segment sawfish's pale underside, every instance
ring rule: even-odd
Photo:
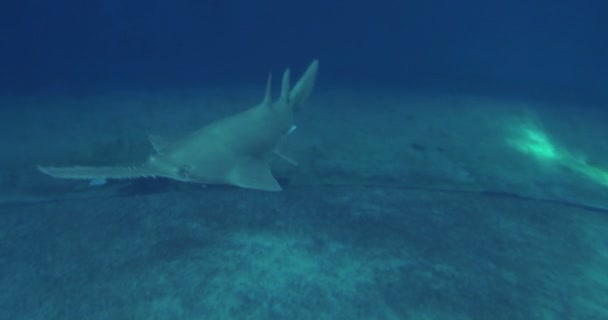
[[[170,142],[161,137],[151,136],[150,141],[156,151],[141,166],[127,167],[92,167],[80,166],[66,167],[38,166],[41,172],[56,178],[97,180],[160,177],[182,181],[206,184],[221,184],[268,191],[280,191],[281,187],[272,174],[266,158],[273,153],[279,154],[277,148],[285,136],[292,132],[295,127],[293,123],[293,112],[303,104],[312,91],[318,70],[318,61],[314,60],[292,89],[290,85],[290,73],[289,68],[283,73],[280,96],[274,102],[271,96],[271,77],[269,76],[263,101],[254,107],[234,115],[216,121],[176,141]]]

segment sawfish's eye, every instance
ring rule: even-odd
[[[191,171],[191,167],[187,166],[180,166],[177,170],[177,174],[181,177],[185,179],[189,179],[190,177]]]

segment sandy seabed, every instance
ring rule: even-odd
[[[297,131],[289,137],[286,152],[300,163],[296,168],[278,158],[271,158],[274,172],[284,186],[284,192],[270,193],[225,187],[209,187],[163,180],[111,181],[102,187],[89,187],[87,181],[55,180],[36,172],[35,165],[137,165],[153,151],[146,138],[150,133],[175,138],[220,117],[254,105],[261,97],[262,88],[153,93],[131,92],[92,95],[1,97],[0,165],[0,319],[571,319],[606,319],[608,313],[608,193],[608,180],[603,180],[604,168],[608,169],[608,114],[600,108],[487,97],[335,89],[316,92],[306,108],[296,115]]]

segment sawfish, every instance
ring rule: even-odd
[[[294,130],[294,113],[307,99],[313,90],[319,66],[318,60],[314,60],[292,88],[290,82],[290,70],[286,68],[282,78],[279,98],[273,100],[271,90],[273,77],[269,74],[264,97],[260,104],[241,112],[215,121],[175,141],[170,141],[159,136],[150,136],[150,141],[155,151],[141,166],[115,167],[73,166],[69,167],[37,166],[40,171],[52,177],[67,179],[84,179],[94,181],[104,181],[108,179],[164,178],[187,182],[199,183],[206,185],[228,185],[237,187],[268,191],[279,191],[283,189],[273,175],[267,159],[272,154],[276,154],[291,162],[288,158],[283,156],[278,149],[284,138]]]

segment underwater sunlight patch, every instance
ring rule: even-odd
[[[537,125],[532,121],[524,121],[510,125],[510,135],[507,139],[507,143],[515,149],[540,161],[560,165],[579,173],[595,182],[608,187],[608,170],[600,167],[589,162],[585,156],[577,152],[573,152],[555,144],[551,141],[548,135]]]
[[[516,132],[517,136],[508,140],[511,145],[518,150],[541,160],[545,160],[554,161],[558,159],[562,156],[556,149],[545,133],[537,128],[523,126]]]

